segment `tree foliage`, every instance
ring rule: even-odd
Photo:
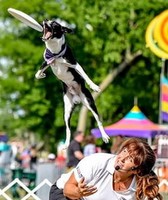
[[[131,0],[114,0],[110,1],[100,0],[81,1],[73,0],[70,1],[66,0],[59,1],[51,0],[46,1],[42,0],[29,0],[25,1],[17,0],[1,0],[0,13],[0,76],[0,113],[1,117],[0,126],[0,130],[7,132],[11,135],[21,134],[26,131],[30,131],[35,133],[37,137],[42,139],[52,146],[61,139],[65,138],[65,129],[63,117],[62,84],[55,78],[50,69],[47,70],[47,77],[42,80],[36,80],[34,76],[42,62],[43,58],[44,45],[40,38],[42,34],[28,27],[11,16],[6,10],[10,7],[18,9],[30,15],[40,23],[45,19],[61,19],[67,22],[70,26],[74,28],[74,34],[66,35],[69,44],[73,50],[74,54],[78,61],[93,81],[98,84],[102,82],[109,73],[117,68],[124,61],[127,56],[132,55],[138,51],[142,51],[142,56],[133,63],[115,79],[96,101],[97,106],[104,125],[108,125],[120,119],[132,108],[134,97],[138,97],[138,104],[142,111],[152,120],[156,122],[158,118],[159,98],[159,81],[161,64],[161,60],[152,53],[145,45],[145,32],[148,25],[151,20],[168,6],[168,2],[163,0],[145,0],[141,1]],[[71,122],[72,131],[76,130],[80,108],[81,106],[77,106],[73,114]],[[96,126],[95,121],[89,112],[86,132]]]

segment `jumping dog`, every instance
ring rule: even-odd
[[[85,86],[85,81],[89,85],[92,90],[99,92],[100,90],[98,86],[92,82],[83,69],[78,63],[74,57],[70,48],[67,44],[65,40],[65,33],[71,33],[73,29],[60,25],[58,22],[50,20],[44,20],[42,24],[43,28],[43,34],[42,39],[45,43],[46,48],[44,52],[44,61],[41,67],[34,76],[38,79],[44,78],[46,77],[45,70],[50,66],[52,70],[56,77],[62,81],[63,85],[64,114],[64,119],[66,127],[66,136],[65,147],[66,149],[69,145],[71,137],[70,124],[70,120],[73,109],[76,104],[83,103],[92,113],[96,121],[102,135],[103,140],[106,144],[110,138],[105,132],[102,125],[101,121],[100,121],[98,112],[93,98],[89,90]]]

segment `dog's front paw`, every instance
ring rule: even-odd
[[[36,78],[39,79],[47,77],[45,76],[47,75],[40,70],[39,69],[35,75]]]
[[[98,92],[100,92],[100,87],[95,84],[91,84],[90,87],[93,91]]]

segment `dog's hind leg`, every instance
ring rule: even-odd
[[[71,137],[70,122],[71,115],[74,107],[74,104],[72,98],[72,96],[67,90],[65,94],[64,92],[64,98],[63,96],[64,104],[64,119],[66,127],[66,138],[64,148],[65,149],[69,146]]]
[[[97,123],[99,129],[101,133],[103,141],[106,143],[108,143],[110,138],[109,137],[104,130],[102,123],[99,118],[99,116],[94,100],[90,92],[87,88],[84,88],[83,93],[80,94],[81,100],[84,105],[91,111]]]

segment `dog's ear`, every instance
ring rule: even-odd
[[[64,33],[73,33],[73,30],[69,28],[62,26],[61,29]]]

